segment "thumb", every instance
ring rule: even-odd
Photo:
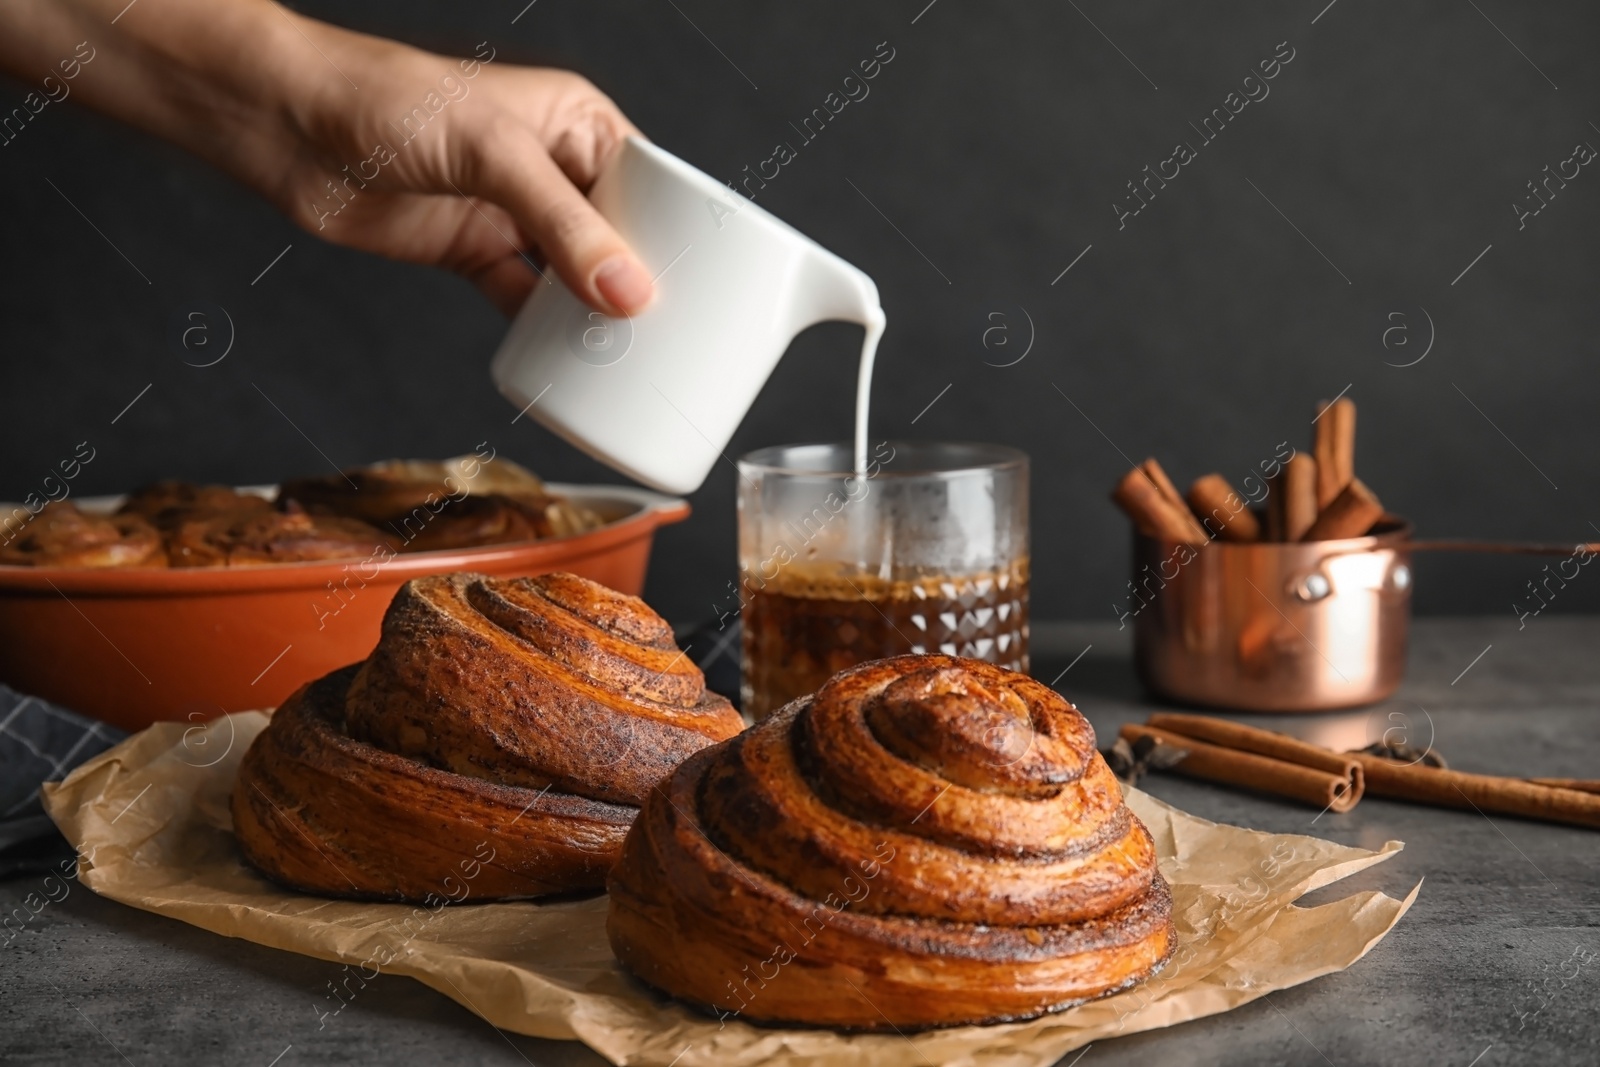
[[[483,149],[469,154],[475,164],[467,191],[497,204],[511,215],[521,232],[531,238],[566,286],[583,301],[607,314],[625,316],[644,310],[655,294],[651,275],[625,242],[564,173],[532,132],[518,124],[497,126],[492,135],[482,139]]]

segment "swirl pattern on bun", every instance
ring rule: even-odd
[[[327,895],[409,900],[448,899],[490,900],[599,889],[650,786],[684,756],[738,732],[743,722],[724,698],[706,692],[700,670],[677,650],[667,625],[642,602],[567,573],[513,580],[458,574],[415,579],[402,587],[386,615],[379,645],[369,659],[310,684],[287,700],[244,758],[233,800],[235,831],[248,861],[270,877],[292,887]]]
[[[455,550],[485,545],[520,542],[579,534],[604,524],[601,516],[551,491],[531,472],[507,459],[469,455],[443,461],[394,460],[350,469],[337,475],[286,480],[279,488],[279,501],[294,500],[314,513],[355,518],[395,532],[403,551]]]
[[[275,507],[263,501],[260,507],[252,505],[179,521],[167,533],[168,553],[173,567],[240,567],[392,555],[396,549],[396,539],[357,519],[312,515],[291,501]]]
[[[902,656],[849,669],[749,731],[690,758],[650,796],[610,877],[609,935],[618,959],[645,982],[704,1008],[753,1020],[859,1029],[912,1028],[1028,1018],[1127,987],[1159,969],[1174,947],[1169,898],[1149,833],[1124,804],[1118,784],[1094,747],[1093,730],[1071,704],[1037,681],[989,664],[946,656]]]
[[[270,510],[272,504],[266,498],[252,493],[242,493],[223,485],[202,485],[174,480],[163,480],[141,486],[128,495],[118,510],[119,514],[141,515],[162,531],[170,531],[189,521],[212,518],[225,514],[241,515]]]

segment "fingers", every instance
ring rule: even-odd
[[[552,268],[574,294],[597,309],[612,315],[632,315],[646,308],[655,292],[650,274],[617,233],[570,180],[531,131],[512,121],[479,128],[464,154],[471,164],[466,193],[479,195],[503,207],[516,221],[519,229],[533,239]]]
[[[538,282],[538,277],[523,259],[517,253],[510,254],[472,274],[470,278],[498,309],[508,318],[514,317]]]

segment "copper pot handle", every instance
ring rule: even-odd
[[[1502,542],[1457,540],[1408,541],[1401,546],[1412,551],[1437,551],[1498,554],[1525,554],[1570,556],[1582,551],[1589,553],[1600,553],[1600,542],[1561,544],[1522,542]]]

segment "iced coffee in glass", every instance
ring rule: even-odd
[[[743,708],[759,720],[794,698],[813,693],[833,672],[861,662],[904,653],[941,653],[981,659],[1024,672],[1028,666],[1028,459],[1020,451],[990,444],[882,442],[870,450],[865,468],[857,471],[849,445],[778,446],[742,457],[738,492]]]

